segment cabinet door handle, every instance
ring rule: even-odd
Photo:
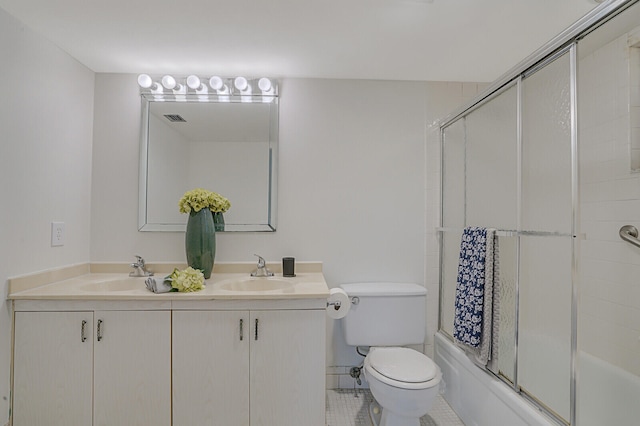
[[[258,329],[259,321],[257,317],[255,320],[255,329],[254,340],[258,341]]]
[[[85,342],[87,339],[85,334],[85,330],[87,322],[86,320],[82,320],[81,327],[81,342]]]
[[[103,337],[102,334],[102,326],[103,320],[99,319],[97,323],[97,340],[100,341],[101,341]]]
[[[240,332],[239,336],[239,340],[242,341],[243,339],[243,319],[240,319],[239,322],[239,332]]]

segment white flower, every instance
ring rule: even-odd
[[[204,281],[204,275],[202,271],[189,267],[185,268],[187,269],[181,270],[175,269],[167,279],[171,282],[172,287],[180,292],[192,292],[204,289],[205,288]]]
[[[228,211],[231,205],[228,199],[217,193],[200,188],[198,188],[193,190],[187,191],[179,201],[179,211],[182,213],[190,213],[192,210],[197,212],[204,208],[208,208],[213,212],[224,212]]]

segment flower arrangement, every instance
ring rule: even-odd
[[[201,290],[205,288],[204,281],[205,280],[203,272],[197,269],[188,266],[186,269],[182,270],[175,269],[164,281],[170,281],[172,288],[180,292],[192,292]]]
[[[180,200],[179,203],[179,209],[181,213],[190,213],[191,211],[198,212],[204,208],[208,208],[213,212],[224,212],[228,211],[231,205],[228,199],[217,193],[200,188],[198,188],[186,192]]]

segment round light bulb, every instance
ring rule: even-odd
[[[201,88],[201,81],[199,77],[195,75],[190,75],[189,77],[188,75],[186,82],[188,87],[194,90],[197,90]]]
[[[216,90],[220,90],[223,88],[224,84],[223,79],[217,76],[212,76],[209,81],[209,84],[212,89]]]
[[[244,77],[236,77],[234,81],[234,85],[237,89],[241,91],[245,91],[248,87],[248,82],[246,78]]]
[[[169,75],[165,75],[164,77],[163,75],[161,82],[162,84],[165,88],[170,90],[175,88],[177,84],[175,78]]]
[[[150,88],[153,84],[153,80],[152,79],[149,75],[145,74],[140,74],[137,79],[139,86],[146,89]]]
[[[258,82],[258,87],[259,87],[261,91],[266,92],[270,91],[272,87],[272,83],[271,83],[270,79],[266,78],[262,77],[264,78],[260,78]]]

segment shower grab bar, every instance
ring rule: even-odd
[[[640,247],[640,239],[638,239],[638,229],[631,225],[625,225],[620,228],[619,233],[620,237],[624,240],[635,246]]]

